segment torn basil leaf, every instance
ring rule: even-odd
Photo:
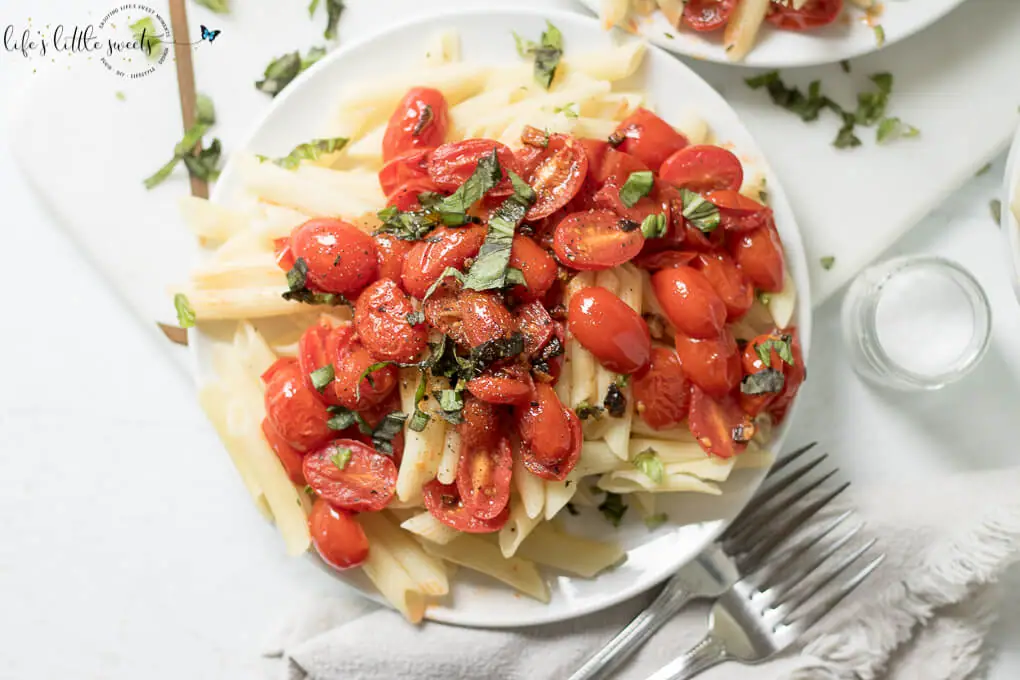
[[[375,387],[375,383],[372,377],[373,373],[391,365],[393,362],[385,361],[381,361],[370,365],[365,369],[359,377],[356,387],[356,399],[360,401],[360,386],[363,381],[367,380],[370,386],[374,389]]]
[[[501,289],[509,284],[507,274],[514,236],[517,226],[522,222],[527,211],[535,197],[534,191],[515,173],[508,171],[515,193],[508,198],[490,215],[486,237],[476,258],[463,281],[464,288],[478,290]],[[513,282],[524,283],[522,275]]]
[[[406,318],[408,324],[413,327],[420,324],[425,321],[424,311],[419,310],[407,314],[405,318]]]
[[[218,14],[228,14],[230,10],[229,5],[227,0],[195,0],[198,5],[205,7]]]
[[[1002,210],[1002,204],[1000,199],[992,199],[989,203],[989,207],[991,215],[996,224],[1001,224]]]
[[[464,275],[458,270],[452,267],[447,267],[433,283],[429,287],[426,291],[425,295],[422,299],[422,303],[429,299],[443,282],[447,277],[453,277],[458,281],[462,283],[464,282]]]
[[[626,207],[631,208],[643,197],[647,196],[653,187],[654,181],[654,174],[650,171],[631,172],[624,185],[619,188],[619,196],[621,200]]]
[[[342,431],[354,425],[358,422],[358,417],[355,412],[340,406],[331,406],[327,409],[331,416],[327,422],[327,428],[336,431]]]
[[[596,405],[592,405],[587,401],[583,401],[576,405],[574,409],[575,413],[580,420],[586,420],[590,418],[597,420],[601,419],[604,409]]]
[[[184,154],[181,158],[188,170],[190,176],[195,177],[207,182],[215,180],[220,175],[219,166],[222,150],[219,138],[214,138],[208,146],[195,153]]]
[[[173,300],[179,326],[182,328],[190,328],[195,325],[196,317],[194,310],[185,294],[181,293],[176,293]]]
[[[348,447],[334,447],[334,453],[330,457],[331,462],[340,470],[344,470],[351,458],[352,452]]]
[[[653,448],[649,447],[638,454],[632,461],[635,467],[648,477],[654,484],[661,484],[665,475],[665,470],[664,465],[661,459]]]
[[[297,257],[293,266],[287,273],[288,290],[281,295],[285,300],[298,302],[313,305],[350,305],[349,301],[342,295],[330,293],[315,292],[307,288],[307,276],[308,270],[307,263],[303,258]]]
[[[421,410],[420,405],[422,401],[426,397],[427,381],[427,376],[424,370],[420,375],[420,379],[415,393],[414,410],[410,420],[408,426],[412,431],[420,432],[424,430],[430,420],[430,416]]]
[[[470,352],[471,372],[473,377],[479,374],[492,364],[496,362],[514,357],[522,353],[524,349],[524,337],[522,333],[514,331],[509,338],[499,338],[485,342],[472,348]]]
[[[215,124],[216,118],[214,105],[210,97],[201,93],[196,94],[195,112],[196,122],[210,126]]]
[[[344,148],[349,140],[342,137],[330,138],[315,139],[310,142],[301,144],[293,148],[287,156],[280,158],[273,159],[273,163],[286,169],[296,169],[303,160],[315,160],[324,154],[334,153]]]
[[[668,230],[668,223],[665,215],[661,213],[646,216],[641,225],[641,229],[642,233],[646,239],[651,238],[659,238],[665,236]]]
[[[628,507],[623,501],[621,495],[613,492],[606,492],[606,498],[597,508],[614,527],[619,527],[626,512]]]
[[[306,288],[308,268],[307,263],[303,257],[297,257],[291,269],[287,271],[286,275],[289,291],[294,292]]]
[[[885,117],[879,123],[876,132],[876,141],[880,144],[902,137],[907,138],[919,136],[920,132],[917,128],[911,125],[903,123],[898,117]]]
[[[794,360],[790,343],[790,336],[773,337],[756,344],[754,350],[765,367],[771,367],[771,351],[775,350],[780,359],[789,365],[794,365]]]
[[[745,376],[741,382],[740,387],[742,393],[750,395],[772,394],[776,394],[782,391],[785,383],[785,379],[784,375],[780,370],[773,368],[767,368],[767,369]]]
[[[195,155],[195,150],[201,143],[203,137],[215,122],[215,110],[211,100],[207,95],[199,94],[196,100],[196,123],[187,130],[180,141],[175,145],[173,157],[154,173],[143,181],[144,186],[150,190],[167,179],[179,162],[184,162],[191,176],[208,181],[216,178],[219,173],[218,167],[222,151],[219,139],[214,139],[207,148]]]
[[[534,68],[534,79],[547,90],[550,86],[563,53],[563,41],[561,32],[554,25],[547,21],[547,29],[541,35],[540,43],[525,39],[513,32],[518,53],[522,57],[534,56],[535,61]]]
[[[834,266],[835,260],[835,256],[824,256],[820,258],[820,264],[824,270],[830,270]]]
[[[475,169],[470,177],[453,194],[439,202],[434,208],[440,212],[464,213],[502,180],[503,172],[499,163],[495,146],[490,152],[480,156]]]
[[[417,121],[412,130],[412,136],[416,137],[420,135],[425,128],[434,120],[434,114],[431,105],[425,105],[420,113]]]
[[[313,386],[318,392],[322,393],[329,384],[333,382],[335,376],[333,364],[326,364],[326,365],[314,371],[310,375],[310,379]]]
[[[345,5],[343,0],[326,0],[326,27],[322,36],[328,40],[333,40],[336,36],[336,29],[342,13],[345,9]],[[308,9],[310,17],[314,14],[319,4],[319,0],[311,0]]]
[[[301,56],[297,50],[277,58],[270,62],[264,70],[263,78],[255,83],[256,89],[273,97],[283,90],[301,71]]]
[[[407,417],[403,412],[395,411],[386,415],[374,429],[371,434],[373,445],[378,452],[388,455],[393,455],[393,450],[392,440],[403,431],[403,427]]]
[[[626,397],[622,392],[619,386],[615,382],[610,384],[603,402],[603,406],[610,416],[618,418],[625,416],[627,401]]]
[[[683,205],[682,212],[683,217],[695,227],[704,233],[710,233],[716,229],[721,221],[718,207],[700,195],[683,187],[680,191]]]

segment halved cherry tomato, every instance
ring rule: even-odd
[[[559,134],[551,134],[547,145],[534,168],[527,172],[523,177],[536,193],[536,199],[526,214],[527,221],[536,220],[549,215],[566,205],[579,191],[585,179],[588,168],[588,160],[584,149],[579,142],[570,136]]]
[[[395,207],[401,211],[413,211],[422,209],[419,197],[422,193],[439,192],[440,188],[427,177],[408,180],[387,196],[387,205]]]
[[[517,328],[524,336],[524,353],[533,356],[545,345],[554,334],[556,325],[541,301],[534,301],[517,308]]]
[[[295,258],[290,246],[290,236],[285,237],[274,239],[274,249],[276,265],[284,271],[288,271],[294,267],[295,262]]]
[[[423,323],[410,324],[408,318],[415,310],[408,295],[391,279],[379,279],[364,290],[355,304],[354,325],[360,339],[375,360],[405,363],[414,362],[427,345],[428,331]]]
[[[765,16],[768,21],[779,28],[798,31],[812,29],[832,23],[841,14],[843,6],[843,0],[808,0],[799,10],[780,2],[770,2],[770,12]]]
[[[387,365],[366,375],[366,370],[377,362],[359,340],[354,340],[340,350],[335,365],[335,377],[337,400],[346,408],[360,411],[380,403],[397,384],[397,371],[393,365]]]
[[[647,109],[640,107],[622,121],[613,134],[614,140],[622,138],[622,142],[616,147],[618,151],[631,154],[653,170],[658,170],[664,161],[675,152],[687,146],[689,142],[685,136],[678,132],[664,120]]]
[[[412,242],[400,239],[390,234],[379,234],[374,237],[376,247],[379,278],[388,278],[400,282],[404,263],[407,254],[413,247]]]
[[[413,180],[428,180],[429,176],[427,168],[427,162],[431,152],[431,148],[417,148],[405,152],[393,158],[384,164],[378,175],[380,186],[384,195],[389,196],[400,187]]]
[[[566,266],[578,270],[593,270],[606,269],[628,262],[641,251],[644,239],[638,225],[620,219],[615,213],[604,210],[573,213],[564,218],[557,226],[554,236],[553,248],[557,259]]]
[[[693,226],[683,215],[683,203],[682,196],[679,190],[663,181],[657,181],[657,190],[663,198],[669,205],[669,228],[666,236],[662,238],[646,240],[646,246],[655,250],[680,248],[702,252],[709,252],[725,246],[725,233],[723,228],[717,228],[706,234]]]
[[[313,506],[309,518],[309,530],[314,547],[323,560],[332,567],[340,570],[358,566],[367,559],[369,552],[369,544],[363,529],[354,518],[352,513],[334,508],[324,500],[318,498]]]
[[[523,464],[528,471],[541,478],[554,481],[563,481],[566,477],[576,466],[581,454],[582,434],[580,420],[572,409],[564,408],[564,416],[566,420],[571,442],[570,446],[563,458],[555,461],[547,461],[536,455],[533,445],[522,445],[521,454]]]
[[[727,232],[738,232],[749,231],[772,222],[772,211],[768,207],[733,190],[708,191],[704,197],[717,206],[720,213],[720,227]]]
[[[636,372],[647,364],[651,353],[651,341],[647,325],[640,315],[613,293],[602,287],[587,287],[578,291],[571,297],[568,313],[569,330],[583,347],[590,351],[603,366],[616,373],[629,374]]]
[[[791,335],[790,345],[794,361],[792,366],[784,364],[783,368],[785,379],[783,390],[770,408],[777,423],[782,421],[806,377],[806,370],[798,333],[796,328],[787,329],[782,333]]]
[[[536,300],[542,297],[555,282],[557,274],[557,266],[553,257],[531,239],[518,233],[513,239],[510,257],[509,266],[519,269],[523,274],[526,284],[512,287],[513,294],[520,300],[525,301]]]
[[[509,337],[516,325],[513,317],[506,307],[496,294],[471,290],[463,290],[458,301],[463,329],[468,346],[474,347],[493,340]]]
[[[302,258],[308,266],[307,281],[313,289],[346,295],[359,290],[376,278],[378,265],[374,242],[371,237],[353,225],[335,218],[314,218],[295,228],[291,236],[291,247],[295,258]]]
[[[426,509],[438,520],[444,524],[465,533],[492,533],[500,530],[506,522],[509,516],[509,507],[507,506],[494,518],[482,519],[471,514],[462,502],[456,484],[444,485],[436,479],[423,486],[423,499]]]
[[[689,420],[690,430],[706,453],[723,458],[729,458],[743,451],[754,432],[754,426],[749,416],[741,411],[735,399],[729,394],[714,398],[695,385],[692,390]]]
[[[553,465],[564,460],[570,455],[573,444],[573,437],[567,413],[574,413],[562,405],[552,386],[545,383],[537,383],[530,402],[515,409],[518,431],[522,440],[531,448],[536,460],[544,465]]]
[[[262,432],[264,437],[280,461],[293,484],[303,487],[306,483],[302,470],[303,455],[295,449],[277,433],[268,418],[264,418],[261,425]]]
[[[729,248],[737,265],[756,287],[767,292],[778,292],[783,289],[784,277],[784,263],[782,249],[778,235],[773,228],[767,226],[737,234],[729,242]]]
[[[426,321],[430,327],[438,330],[459,345],[467,345],[467,340],[461,320],[461,313],[459,299],[461,284],[452,277],[446,277],[436,288],[431,296],[423,303],[422,307]]]
[[[724,327],[727,316],[726,306],[708,278],[701,272],[689,266],[681,266],[660,270],[652,276],[652,287],[658,302],[669,319],[679,332],[697,338],[713,338],[718,336]]]
[[[340,348],[349,342],[353,334],[353,326],[349,323],[342,323],[335,326],[326,321],[322,321],[305,330],[298,342],[298,359],[301,371],[305,377],[307,387],[320,395],[325,403],[333,405],[338,404],[333,380],[321,391],[316,390],[311,379],[311,374],[327,365],[332,365],[336,358]]]
[[[780,338],[780,334],[774,332],[757,336],[745,346],[741,356],[743,375],[747,376],[762,372],[769,368],[777,370],[785,374],[787,366],[779,356],[778,352],[773,349],[769,354],[769,366],[765,365],[757,351],[757,347],[771,340]],[[739,398],[741,409],[753,417],[765,410],[769,405],[773,403],[782,391],[759,394],[748,394],[741,391]]]
[[[456,228],[440,227],[430,233],[427,241],[422,241],[415,244],[407,255],[405,260],[401,279],[403,287],[408,293],[420,300],[424,297],[428,289],[449,266],[460,270],[468,259],[477,256],[486,235],[486,228],[481,226]]]
[[[534,383],[527,369],[519,364],[513,364],[509,366],[488,369],[479,376],[467,382],[467,390],[478,399],[491,404],[518,404],[528,401],[534,388]]]
[[[501,431],[499,413],[495,406],[475,398],[467,398],[461,412],[462,422],[455,427],[461,438],[462,444],[480,448],[494,447],[501,436]]]
[[[449,124],[448,105],[442,93],[432,88],[416,87],[409,90],[396,108],[389,121],[383,138],[382,149],[383,160],[388,161],[403,153],[414,149],[435,147],[443,143]]]
[[[633,155],[614,148],[606,142],[598,142],[606,146],[586,148],[586,152],[594,155],[589,155],[589,177],[600,185],[608,180],[616,180],[621,184],[625,182],[632,173],[653,169]],[[592,157],[597,159],[597,167],[591,168]]]
[[[307,451],[320,445],[332,437],[333,433],[326,424],[329,416],[325,405],[313,389],[309,387],[301,370],[298,360],[290,358],[280,358],[261,376],[266,386],[264,397],[267,418],[277,433],[296,450],[300,452]]]
[[[632,390],[636,411],[648,425],[654,429],[662,429],[674,426],[687,417],[690,400],[691,383],[682,370],[680,360],[677,354],[672,348],[657,346],[652,349],[649,365],[632,379]]]
[[[683,8],[682,22],[695,31],[703,32],[716,30],[725,26],[733,12],[736,0],[687,0]]]
[[[388,414],[402,411],[400,389],[394,389],[388,396],[379,403],[359,412],[362,418],[369,428],[375,429]],[[353,439],[360,441],[373,449],[377,450],[371,436],[361,431],[359,423],[338,433],[338,438]],[[390,456],[399,469],[402,459],[404,447],[404,431],[396,433],[390,442],[392,449],[392,454],[382,454]]]
[[[633,261],[635,265],[650,272],[654,272],[663,269],[689,265],[697,256],[698,253],[678,251],[661,251],[647,254],[641,254]]]
[[[594,195],[592,200],[596,209],[612,211],[621,218],[640,224],[650,215],[663,214],[668,215],[669,205],[656,200],[654,194],[642,197],[632,206],[628,207],[620,197],[620,190],[626,179],[622,183],[618,178],[612,177]]]
[[[747,313],[754,301],[754,289],[749,280],[738,268],[730,256],[722,252],[701,253],[694,262],[694,266],[703,273],[726,307],[726,318],[728,322],[733,322]]]
[[[720,337],[709,339],[695,339],[679,333],[675,336],[675,344],[684,374],[696,385],[713,396],[727,395],[738,386],[741,379],[741,364],[739,350],[733,335],[728,329],[724,329]]]
[[[443,190],[450,192],[454,191],[467,181],[475,170],[481,157],[489,154],[495,149],[498,161],[503,173],[503,179],[490,191],[490,195],[499,196],[506,196],[514,192],[507,171],[512,171],[519,174],[519,166],[512,150],[508,147],[494,140],[475,138],[444,144],[434,150],[427,164],[429,175],[433,182]]]
[[[732,152],[714,145],[695,145],[686,147],[671,155],[660,167],[660,178],[670,184],[697,192],[728,189],[733,190],[739,189],[743,180],[743,171],[740,161]]]
[[[496,445],[487,447],[469,446],[462,442],[456,479],[456,485],[465,510],[473,516],[485,520],[493,519],[506,509],[509,501],[513,459],[509,438],[501,437]]]
[[[308,484],[319,497],[337,508],[354,511],[369,512],[383,509],[394,495],[398,470],[392,459],[377,452],[362,442],[350,439],[337,439],[307,454],[303,462],[303,471]]]

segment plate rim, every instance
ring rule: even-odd
[[[1005,252],[1011,277],[1011,287],[1016,298],[1020,303],[1020,224],[1010,207],[1020,192],[1020,127],[1018,126],[1008,150],[1001,193],[1001,205],[1000,226],[1004,233],[1004,237],[1009,245]]]
[[[268,120],[321,71],[327,70],[334,61],[345,59],[370,44],[416,27],[429,27],[438,22],[446,22],[449,27],[456,28],[451,22],[480,17],[518,17],[576,24],[589,24],[582,29],[605,33],[596,18],[580,12],[525,7],[479,8],[463,10],[442,10],[409,19],[340,46],[300,75],[277,97],[240,138],[239,150],[248,150]],[[796,325],[802,330],[801,341],[805,365],[809,364],[812,318],[807,256],[801,231],[783,186],[757,141],[744,124],[743,119],[712,85],[689,66],[652,41],[644,40],[649,51],[659,51],[662,58],[668,58],[674,67],[685,71],[711,91],[729,111],[736,125],[752,143],[757,156],[755,166],[769,176],[770,203],[789,218],[790,225],[782,230],[792,237],[795,248],[789,248],[785,236],[783,240],[785,256],[796,263],[791,273],[796,283],[797,304],[794,317]],[[547,606],[541,616],[503,618],[491,614],[481,617],[452,608],[427,607],[423,619],[447,624],[484,628],[518,628],[570,620],[603,610],[635,597],[657,586],[690,562],[684,562],[662,570],[651,579],[616,591],[607,596],[557,610]],[[239,184],[237,155],[231,155],[210,195],[210,202],[227,203]],[[774,455],[782,446],[802,401],[799,395],[794,401],[783,424],[775,432],[771,443]],[[330,574],[342,586],[387,607],[392,608],[377,592],[366,592],[329,569]],[[203,377],[198,360],[203,344],[200,329],[189,344],[195,379],[200,383]],[[719,538],[735,517],[715,521],[696,555]],[[763,469],[749,498],[759,489],[768,471]],[[312,550],[308,554],[313,561],[322,563]],[[642,39],[638,36],[627,35],[629,39]],[[550,572],[541,567],[544,576]]]

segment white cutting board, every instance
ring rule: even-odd
[[[750,91],[742,80],[755,72],[729,66],[692,62],[692,66],[726,97],[756,137],[785,186],[802,230],[809,259],[815,305],[824,300],[943,200],[1006,144],[1020,116],[1020,3],[1009,0],[971,0],[926,31],[874,55],[854,60],[850,76],[835,65],[788,70],[783,79],[801,85],[820,78],[825,92],[849,107],[870,73],[889,70],[896,78],[889,113],[921,128],[921,137],[877,147],[871,130],[862,130],[863,147],[841,151],[830,146],[839,122],[827,113],[811,125],[774,106],[763,91]],[[189,190],[183,174],[148,193],[140,180],[164,162],[181,133],[174,70],[169,64],[144,79],[129,81],[110,76],[97,66],[68,57],[59,63],[40,63],[11,102],[11,141],[16,157],[30,179],[79,244],[143,319],[174,322],[167,289],[187,276],[189,239],[176,213],[176,199]],[[224,19],[189,4],[193,39],[201,22],[224,30],[216,42],[194,52],[199,90],[213,95],[220,119],[215,130],[227,150],[236,149],[270,101],[252,85],[269,59],[293,49],[321,43],[321,15],[312,21],[288,3],[235,3],[234,13]],[[470,0],[382,0],[371,3],[349,2],[340,27],[340,41],[347,43],[419,16],[478,5]],[[567,0],[517,0],[512,5],[585,9]],[[106,0],[76,4],[82,13],[101,17]],[[835,268],[825,272],[818,263],[823,256],[836,256]],[[168,18],[165,1],[149,3]]]

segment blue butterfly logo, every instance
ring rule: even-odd
[[[201,34],[202,40],[208,40],[211,44],[220,34],[222,30],[212,30],[208,29],[205,25],[201,25]]]

